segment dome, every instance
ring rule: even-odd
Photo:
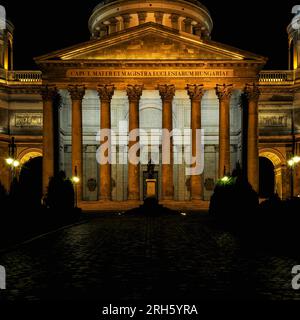
[[[98,38],[148,22],[154,22],[179,31],[195,35],[205,39],[210,37],[213,26],[213,22],[209,12],[206,7],[196,0],[134,0],[104,0],[94,9],[89,21],[89,28],[93,38]]]

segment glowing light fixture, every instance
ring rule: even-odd
[[[295,163],[298,164],[300,161],[300,157],[298,156],[296,156],[293,158]]]
[[[11,166],[14,162],[15,161],[11,158],[7,158],[6,161],[7,164]]]
[[[288,161],[288,165],[291,167],[295,166],[293,165],[295,164],[293,159],[292,159]]]
[[[16,168],[20,166],[20,162],[18,160],[14,160],[12,164],[14,168],[15,167]]]
[[[80,178],[76,176],[75,175],[72,179],[73,183],[78,184],[80,182]]]
[[[293,167],[299,163],[300,163],[300,158],[299,156],[295,156],[292,158],[287,162],[289,167]]]

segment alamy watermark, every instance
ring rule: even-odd
[[[292,12],[295,16],[293,18],[291,24],[293,29],[295,30],[299,30],[300,28],[300,5],[297,5],[293,7]]]
[[[98,132],[96,140],[100,145],[97,151],[96,156],[97,161],[100,165],[111,164],[115,165],[118,164],[125,165],[129,163],[135,165],[141,164],[144,165],[148,164],[150,158],[154,165],[164,165],[170,164],[179,165],[185,165],[186,176],[198,175],[202,174],[204,169],[204,130],[176,129],[170,131],[166,129],[152,129],[147,131],[142,129],[131,130],[128,134],[127,126],[127,122],[120,121],[118,132],[110,129],[103,129]]]
[[[4,8],[1,4],[0,7],[0,31],[3,30],[7,29],[6,28],[6,13],[5,6]]]
[[[0,265],[0,290],[5,290],[6,288],[6,271],[4,267]]]

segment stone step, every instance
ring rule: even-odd
[[[121,202],[113,201],[82,201],[77,205],[85,212],[122,212],[130,210],[138,207],[144,203],[141,201],[125,201]],[[159,203],[165,207],[173,210],[182,211],[207,211],[209,207],[209,201],[167,201],[160,201]]]

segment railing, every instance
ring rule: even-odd
[[[294,71],[261,71],[259,75],[259,81],[261,85],[289,85],[294,83]]]
[[[34,83],[38,84],[42,82],[42,72],[38,71],[9,71],[8,74],[8,81],[19,82],[23,83],[22,84],[26,83],[30,84]]]

